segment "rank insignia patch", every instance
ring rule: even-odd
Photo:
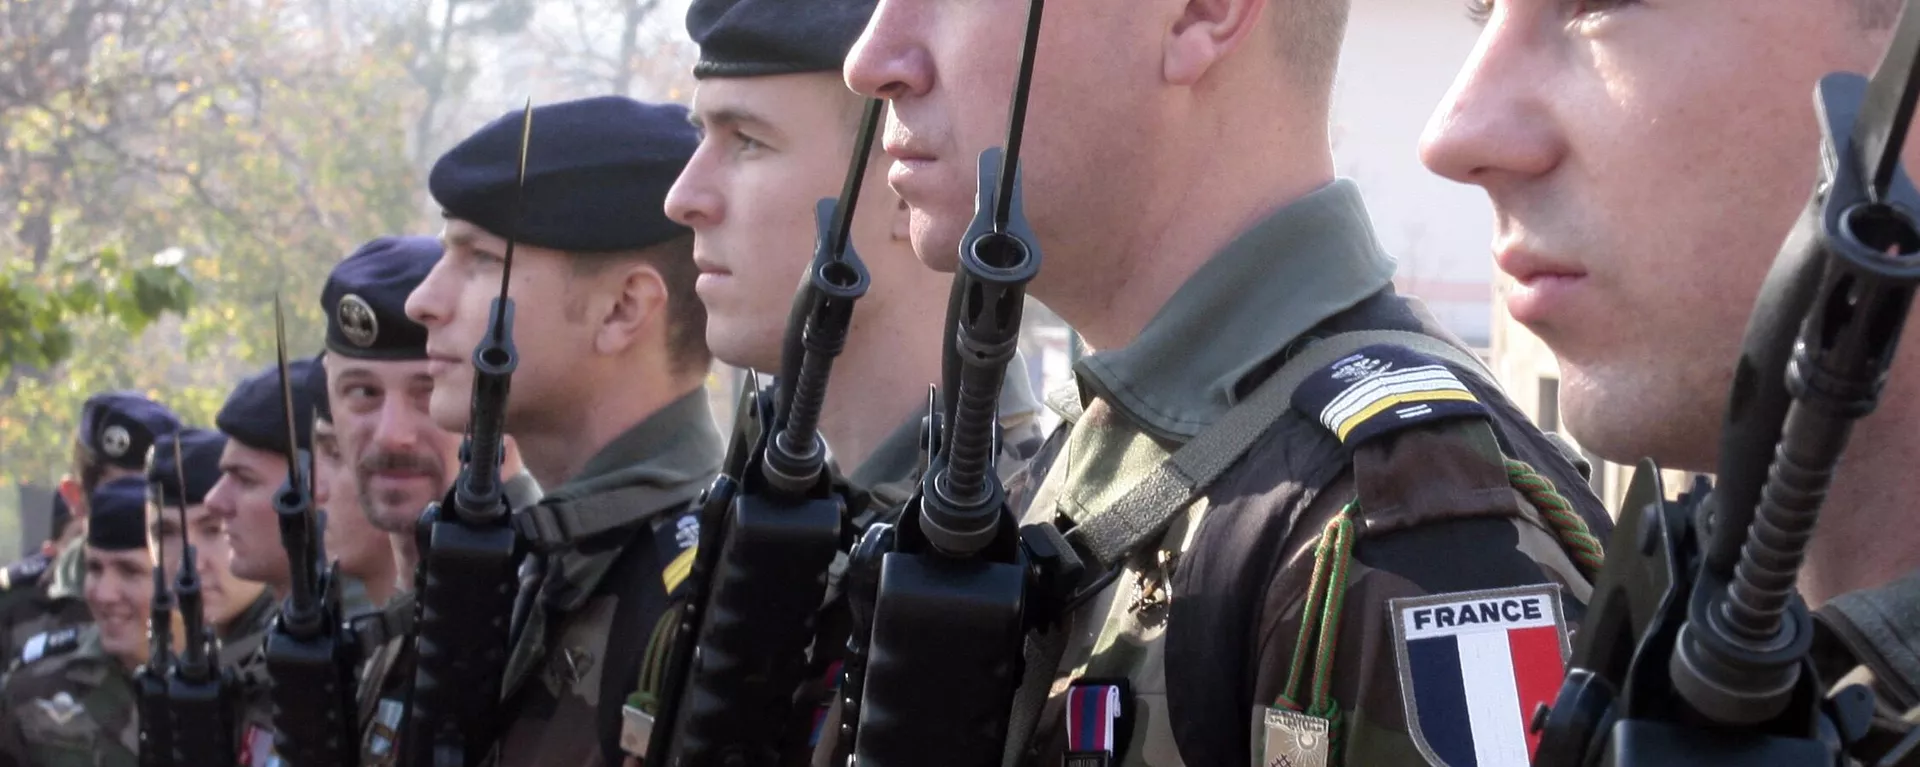
[[[1530,763],[1539,735],[1527,732],[1531,714],[1539,704],[1550,704],[1558,694],[1570,648],[1557,585],[1539,585],[1390,600],[1389,604],[1407,722],[1414,742],[1431,764],[1447,767],[1524,767]]]
[[[1349,355],[1308,376],[1294,393],[1292,404],[1295,409],[1321,423],[1347,445],[1355,445],[1375,437],[1411,426],[1451,417],[1487,415],[1487,410],[1446,365],[1436,358],[1394,345],[1373,345]]]

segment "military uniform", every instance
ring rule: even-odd
[[[0,765],[17,767],[132,767],[138,763],[138,715],[131,673],[121,663],[101,650],[97,628],[90,625],[62,628],[31,643],[24,655],[17,656],[0,687]]]
[[[580,530],[584,522],[617,507],[628,517],[620,526],[570,541],[551,558],[527,630],[517,639],[505,682],[509,727],[502,742],[502,767],[541,764],[620,764],[623,755],[619,743],[621,705],[640,673],[647,642],[686,576],[697,535],[689,538],[683,520],[695,519],[691,505],[718,472],[724,449],[701,391],[683,396],[611,442],[575,477],[550,492],[537,506],[516,512],[516,523],[532,541],[562,542],[540,531]]]
[[[1870,761],[1883,757],[1909,732],[1920,717],[1920,589],[1920,571],[1876,588],[1850,592],[1831,599],[1814,613],[1814,640],[1809,654],[1822,682],[1829,685],[1861,680],[1864,673],[1875,698],[1874,718],[1863,747],[1854,752]]]
[[[0,657],[15,657],[21,643],[34,636],[63,627],[86,624],[92,620],[83,600],[84,578],[83,536],[77,536],[61,548],[28,588],[9,577],[7,586],[0,589]],[[163,406],[129,390],[93,394],[82,404],[77,439],[93,459],[102,465],[128,471],[142,471],[147,451],[159,437],[177,430],[181,425],[176,415]],[[55,533],[59,531],[64,504],[56,498]]]
[[[413,675],[413,631],[416,601],[412,590],[396,593],[381,609],[359,612],[349,619],[362,659],[356,696],[358,729],[361,733],[361,767],[388,767],[397,763],[398,755],[395,749],[406,710],[406,692]],[[523,509],[539,502],[544,492],[530,474],[523,472],[503,482],[503,491],[511,508]]]
[[[1474,366],[1396,346],[1371,346],[1312,369],[1247,451],[1141,543],[1116,555],[1122,569],[1087,604],[1035,642],[1061,659],[1053,669],[1030,669],[1021,697],[1046,703],[1015,717],[1014,731],[1040,734],[1009,746],[1009,757],[1027,764],[1060,765],[1063,754],[1146,766],[1265,764],[1279,758],[1372,767],[1427,764],[1446,735],[1435,722],[1462,727],[1467,711],[1408,682],[1410,641],[1399,627],[1419,596],[1466,593],[1463,603],[1500,588],[1537,586],[1523,595],[1539,626],[1542,661],[1529,678],[1540,688],[1564,660],[1566,623],[1579,618],[1591,585],[1562,542],[1598,547],[1580,524],[1604,534],[1611,524],[1573,466]],[[1458,347],[1413,301],[1392,293],[1392,263],[1375,242],[1356,186],[1341,179],[1270,215],[1203,266],[1127,347],[1095,353],[1076,364],[1076,389],[1059,401],[1064,423],[1029,470],[1039,484],[1019,491],[1028,521],[1089,528],[1173,453],[1249,400],[1286,359],[1339,332],[1397,329]],[[1541,485],[1569,494],[1551,523],[1537,506]],[[1487,725],[1509,739],[1523,737],[1523,711]],[[1510,458],[1531,466],[1524,494]]]
[[[139,724],[131,671],[127,665],[140,659],[116,657],[105,652],[96,625],[66,627],[33,637],[25,646],[0,684],[0,765],[43,767],[130,767],[138,762]],[[135,553],[147,561],[146,484],[141,477],[122,477],[99,484],[89,496],[90,518],[84,545],[103,554]],[[135,605],[144,613],[145,603]]]

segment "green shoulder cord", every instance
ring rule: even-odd
[[[1591,581],[1596,578],[1604,560],[1603,547],[1565,497],[1558,493],[1552,481],[1537,472],[1528,463],[1506,458],[1505,466],[1512,485],[1523,494],[1534,508],[1539,511],[1563,548],[1570,556],[1583,575]]]
[[[1336,759],[1342,744],[1342,712],[1330,692],[1334,653],[1337,647],[1339,621],[1343,610],[1354,536],[1354,527],[1351,515],[1357,504],[1357,500],[1350,502],[1328,522],[1315,549],[1315,561],[1307,599],[1284,693],[1275,701],[1278,706],[1328,721],[1329,759]],[[1311,697],[1303,709],[1299,693],[1310,644],[1315,647]]]
[[[637,688],[626,700],[626,705],[636,708],[650,715],[657,715],[660,704],[659,695],[666,672],[666,667],[677,626],[679,611],[670,609],[658,620],[651,634],[643,656]]]
[[[1358,499],[1351,501],[1327,523],[1315,549],[1315,562],[1286,685],[1275,705],[1328,721],[1329,759],[1337,761],[1343,741],[1343,715],[1330,690],[1333,661],[1337,646],[1339,622],[1344,605],[1355,535],[1352,517],[1358,505]],[[1552,482],[1524,462],[1508,459],[1504,462],[1511,483],[1543,517],[1558,541],[1585,577],[1594,578],[1602,565],[1604,554],[1602,545]],[[1313,656],[1310,697],[1303,706],[1300,693],[1310,648]]]

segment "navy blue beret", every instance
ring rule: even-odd
[[[147,542],[145,517],[147,494],[147,483],[142,477],[124,476],[99,485],[89,497],[89,516],[86,541],[89,546],[103,550],[116,551],[144,548]]]
[[[331,423],[333,419],[330,404],[330,398],[324,361],[327,352],[323,352],[314,358],[314,363],[308,372],[305,383],[308,395],[311,400],[314,415],[321,420]]]
[[[464,220],[500,237],[514,236],[520,243],[577,253],[611,252],[641,249],[691,233],[665,216],[665,196],[700,143],[684,107],[670,104],[648,104],[613,95],[540,106],[534,108],[524,192],[524,210],[518,210],[516,182],[522,135],[522,111],[515,110],[480,129],[439,158],[430,172],[429,190],[448,218]]]
[[[334,267],[321,293],[321,306],[327,316],[326,349],[342,356],[369,359],[426,359],[427,329],[405,316],[405,304],[409,295],[425,278],[442,255],[442,243],[432,236],[382,237],[367,243]]]
[[[216,427],[232,439],[255,449],[285,454],[288,448],[287,424],[278,365],[270,365],[261,371],[243,380],[232,393],[215,418]],[[307,380],[317,362],[312,358],[290,361],[288,373],[295,413],[294,422],[296,444],[299,449],[310,449],[313,408]]]
[[[839,72],[846,57],[872,15],[878,0],[694,0],[689,7],[686,27],[701,53],[692,73],[697,78],[720,77],[752,77],[806,72]]]
[[[207,493],[220,478],[219,461],[227,441],[226,437],[217,431],[188,427],[156,443],[147,475],[149,483],[158,485],[162,502],[169,507],[198,505],[203,502]],[[175,458],[175,441],[179,444],[179,462]],[[184,473],[185,487],[183,496],[180,477]]]
[[[83,405],[78,436],[93,453],[106,463],[127,469],[138,470],[144,467],[147,450],[158,437],[180,428],[179,418],[166,407],[135,392],[117,391],[96,394],[88,398]]]

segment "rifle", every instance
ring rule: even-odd
[[[285,352],[284,327],[277,295],[275,312],[282,394],[288,421],[288,478],[273,501],[291,572],[291,592],[265,637],[265,659],[270,679],[276,752],[294,765],[352,765],[357,760],[355,645],[347,635],[340,602],[338,564],[328,565],[321,530],[324,521],[313,507],[311,453],[297,448],[291,388]]]
[[[217,637],[206,627],[201,590],[196,569],[197,554],[189,539],[184,497],[186,485],[178,440],[175,436],[175,462],[182,500],[181,510],[182,560],[175,587],[184,626],[184,647],[167,680],[166,697],[172,764],[217,767],[232,767],[237,762],[236,713],[239,703],[239,685],[231,670],[219,665]],[[281,363],[284,382],[285,360],[282,352]]]
[[[416,656],[409,713],[401,745],[404,764],[414,767],[473,767],[487,758],[497,740],[501,692],[514,626],[519,544],[499,477],[504,457],[504,417],[517,356],[513,341],[514,304],[508,294],[515,242],[514,233],[508,231],[499,297],[491,303],[488,333],[473,353],[475,377],[460,474],[444,499],[427,507],[416,528],[421,554],[415,578],[417,596]],[[523,194],[532,118],[530,99],[525,108],[517,185]]]
[[[1026,541],[993,468],[999,436],[997,407],[1006,367],[1016,353],[1026,287],[1039,271],[1042,253],[1022,211],[1018,157],[1044,0],[1032,0],[1004,150],[992,147],[979,156],[975,216],[962,240],[948,311],[949,334],[944,342],[943,390],[930,398],[927,471],[897,525],[873,525],[863,536],[854,565],[872,606],[855,605],[857,650],[843,688],[859,695],[848,699],[843,741],[852,740],[853,760],[864,767],[928,764],[987,765],[1000,764],[1021,663],[1022,638],[1045,595],[1055,589],[1053,559],[1038,557]]]
[[[164,559],[159,559],[153,567],[154,593],[150,607],[149,630],[149,659],[136,672],[135,681],[140,728],[139,739],[139,762],[142,767],[170,767],[173,747],[168,718],[167,680],[172,662],[171,620],[175,602],[167,583]],[[164,494],[158,482],[152,486],[155,509],[164,514]],[[187,550],[183,480],[181,518],[183,551]],[[174,447],[176,466],[180,458],[179,439],[176,434]],[[182,569],[193,567],[183,556]]]
[[[817,430],[834,359],[843,350],[855,303],[870,286],[870,276],[851,244],[851,222],[884,101],[868,100],[840,198],[819,200],[816,207],[816,248],[787,329],[781,378],[769,389],[744,391],[724,471],[701,501],[701,539],[689,581],[691,589],[680,614],[658,718],[670,726],[654,728],[646,748],[666,765],[773,765],[797,745],[791,724],[818,613],[827,593],[825,576],[842,544],[848,505],[826,465],[826,447]]]
[[[1868,727],[1872,695],[1857,684],[1823,696],[1808,659],[1813,625],[1794,585],[1828,487],[1854,422],[1875,409],[1920,280],[1920,197],[1898,160],[1920,92],[1920,15],[1909,1],[1878,71],[1871,80],[1852,73],[1829,73],[1817,85],[1815,102],[1822,127],[1820,180],[1765,280],[1744,338],[1722,436],[1717,487],[1700,481],[1676,502],[1667,502],[1653,461],[1639,465],[1558,699],[1534,717],[1539,767],[1732,763],[1752,766],[1842,764]],[[1920,764],[1912,739],[1876,765]]]

